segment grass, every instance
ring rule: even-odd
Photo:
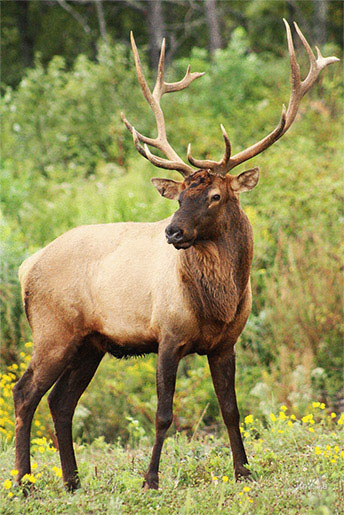
[[[44,513],[102,514],[127,513],[197,514],[222,513],[247,514],[343,514],[344,441],[343,436],[343,417],[328,413],[325,406],[318,401],[312,404],[312,411],[298,420],[283,405],[278,413],[272,413],[264,422],[249,415],[243,420],[242,431],[253,477],[251,482],[235,482],[232,470],[232,460],[227,438],[204,433],[189,439],[182,432],[166,439],[161,461],[160,490],[143,493],[141,486],[143,476],[150,458],[151,442],[145,437],[130,447],[124,447],[120,444],[107,444],[101,436],[90,445],[75,445],[82,486],[74,495],[65,491],[62,482],[58,454],[50,442],[43,437],[32,440],[32,452],[33,472],[27,479],[32,491],[25,499],[21,489],[14,484],[13,477],[17,472],[13,470],[14,445],[4,439],[0,456],[1,465],[0,510],[1,514]]]

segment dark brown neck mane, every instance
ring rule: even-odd
[[[211,320],[228,323],[233,320],[240,300],[248,284],[253,253],[253,245],[252,230],[249,220],[237,202],[229,201],[225,212],[218,229],[216,238],[197,242],[193,247],[181,253],[181,276],[186,288],[186,294],[193,309],[202,320]]]

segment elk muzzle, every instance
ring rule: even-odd
[[[166,239],[169,244],[173,244],[176,249],[187,249],[192,245],[194,241],[194,237],[190,238],[187,236],[181,227],[174,223],[170,223],[165,230]]]

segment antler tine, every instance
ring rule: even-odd
[[[165,49],[166,41],[164,37],[163,39],[160,54],[159,60],[157,77],[155,86],[153,92],[153,97],[159,101],[164,92],[164,77],[165,55]]]
[[[145,157],[156,166],[162,168],[166,169],[175,170],[181,173],[183,177],[187,177],[190,175],[190,168],[187,164],[177,161],[173,161],[162,158],[152,154],[149,150],[146,144],[144,146],[144,150],[146,154]],[[192,168],[191,172],[193,172]]]
[[[190,69],[191,69],[190,65],[188,65],[187,70],[184,77],[180,81],[172,83],[164,83],[164,93],[169,93],[182,90],[189,86],[195,79],[202,77],[205,73],[206,72],[191,72]]]
[[[189,65],[185,76],[181,81],[173,83],[165,83],[164,78],[165,48],[165,39],[163,40],[159,59],[157,79],[153,92],[153,94],[149,88],[143,73],[142,67],[134,38],[132,31],[130,36],[138,80],[144,96],[151,108],[155,117],[158,133],[156,138],[150,138],[143,135],[136,130],[125,117],[123,113],[121,115],[123,121],[130,132],[132,133],[135,145],[140,154],[157,166],[168,169],[174,169],[178,171],[185,177],[189,175],[194,171],[192,167],[183,161],[167,141],[164,116],[160,105],[160,101],[163,94],[184,89],[197,78],[203,75],[203,73],[191,73]],[[164,159],[154,155],[146,147],[142,147],[140,142],[155,147],[164,153],[168,159]]]
[[[314,83],[322,69],[329,64],[339,61],[335,56],[324,58],[317,47],[317,60],[310,46],[296,23],[294,22],[295,28],[308,55],[310,63],[310,69],[306,78],[301,82],[300,69],[296,59],[295,51],[292,37],[290,27],[287,21],[283,19],[286,30],[291,73],[291,92],[287,110],[283,107],[280,121],[276,128],[268,135],[258,142],[241,152],[232,157],[224,158],[219,162],[207,160],[203,161],[195,160],[191,156],[189,151],[188,156],[191,163],[203,168],[209,168],[219,174],[223,175],[235,167],[265,150],[280,138],[286,132],[293,122],[296,116],[301,99]]]
[[[151,105],[153,97],[146,81],[139,56],[135,41],[132,30],[130,33],[130,38],[135,64],[137,75],[138,80],[144,96],[149,104]]]
[[[225,175],[228,169],[228,165],[230,161],[231,151],[231,147],[229,139],[226,131],[223,125],[221,123],[221,128],[225,143],[225,153],[221,161],[218,162],[210,160],[197,160],[192,157],[191,152],[191,144],[188,145],[187,156],[190,163],[195,166],[199,168],[208,169],[212,169],[216,173],[221,175]]]
[[[139,140],[143,142],[144,143],[154,146],[156,142],[156,140],[152,138],[147,137],[143,135],[134,128],[126,118],[123,112],[121,112],[121,118],[124,123],[131,134],[135,132]]]
[[[179,163],[181,162],[167,160],[154,155],[150,152],[146,143],[143,148],[140,142],[140,134],[134,127],[130,125],[130,132],[132,133],[134,144],[139,153],[153,164],[158,167],[168,169],[179,171],[183,177],[187,177],[189,175],[189,171],[190,167],[184,163]]]

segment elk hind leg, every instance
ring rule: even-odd
[[[80,486],[80,481],[78,476],[76,460],[73,448],[72,431],[72,420],[77,403],[82,394],[92,379],[104,354],[104,353],[93,345],[91,339],[86,337],[82,344],[75,355],[71,363],[59,378],[49,396],[48,401],[54,423],[56,435],[58,442],[63,478],[65,484],[68,490],[73,491]]]
[[[19,482],[25,474],[31,473],[30,464],[30,433],[32,420],[36,409],[42,397],[55,382],[67,364],[70,357],[75,351],[75,345],[72,343],[62,343],[56,340],[52,343],[52,339],[42,339],[40,338],[38,342],[35,338],[34,352],[28,367],[21,378],[15,385],[13,389],[13,394],[15,413],[16,449],[15,467],[18,471],[17,480]]]

